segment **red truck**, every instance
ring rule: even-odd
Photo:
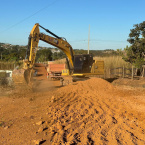
[[[47,71],[47,77],[50,78],[58,79],[62,78],[61,73],[62,75],[62,70],[65,69],[65,64],[48,64]]]

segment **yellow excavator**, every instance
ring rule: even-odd
[[[37,51],[38,47],[39,40],[41,40],[58,48],[62,50],[66,55],[67,56],[66,59],[68,67],[68,69],[62,71],[62,75],[68,75],[67,71],[68,73],[69,71],[69,76],[82,77],[94,75],[103,75],[104,73],[104,63],[103,61],[99,61],[93,60],[93,56],[90,54],[74,55],[74,52],[71,45],[69,44],[65,38],[61,37],[58,36],[47,29],[46,29],[37,23],[33,26],[29,36],[28,47],[25,60],[23,62],[23,69],[15,69],[13,72],[13,79],[14,83],[25,83],[29,84],[33,75],[34,71],[33,69],[35,61]],[[43,33],[41,33],[39,28],[41,28],[45,30],[47,32],[53,36],[51,36],[47,35]]]

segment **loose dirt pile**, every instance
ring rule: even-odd
[[[122,85],[126,86],[130,86],[135,88],[139,88],[137,87],[141,88],[145,88],[145,78],[138,78],[140,79],[134,78],[133,80],[131,79],[125,78],[121,78],[119,79],[115,79],[117,80],[113,81],[113,85],[119,85],[120,87],[120,85],[124,86]]]
[[[113,86],[104,80],[96,78],[98,79],[94,79],[88,80],[84,82],[80,82],[77,84],[67,86],[57,91],[54,97],[54,102],[50,105],[49,110],[50,110],[49,114],[49,118],[53,118],[51,121],[51,137],[50,141],[54,144],[62,144],[64,143],[72,145],[79,144],[81,145],[94,144],[145,144],[145,130],[144,109],[143,112],[138,112],[137,108],[130,107],[134,102],[128,104],[128,102],[124,98],[125,93],[115,89]],[[145,108],[145,101],[140,107]]]
[[[4,97],[0,99],[0,144],[4,144],[7,145],[11,144],[13,145],[26,144],[32,145],[36,144],[53,145],[85,145],[108,144],[130,144],[128,145],[137,144],[145,144],[145,89],[124,89],[116,87],[104,80],[99,78],[93,78],[85,81],[76,82],[70,85],[64,87],[52,89],[51,90],[51,86],[48,91],[41,92],[35,88],[36,92],[32,92],[21,95],[21,93],[12,95],[8,97]],[[39,76],[42,78],[37,80],[42,81],[34,87],[40,87],[43,91],[43,87],[42,83],[45,82],[45,88],[47,84],[53,82]]]

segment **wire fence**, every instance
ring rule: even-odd
[[[0,70],[13,70],[14,69],[16,64],[14,63],[0,62]]]
[[[109,69],[109,78],[120,78],[118,77],[123,78],[129,78],[133,79],[141,76],[144,77],[144,71],[145,73],[144,68],[143,66],[143,70],[141,75],[138,75],[138,69],[133,67],[132,65],[132,68],[127,68],[123,66],[124,67],[118,67]]]

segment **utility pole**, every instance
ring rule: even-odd
[[[88,55],[89,53],[89,47],[90,35],[90,26],[89,24],[89,28],[88,37]]]

